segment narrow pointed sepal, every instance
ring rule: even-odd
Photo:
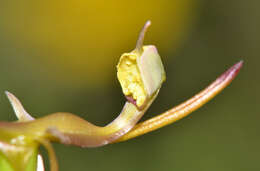
[[[21,121],[30,121],[35,119],[31,116],[31,115],[27,113],[23,106],[17,97],[16,97],[11,93],[7,91],[5,91],[6,95],[8,98],[12,106],[16,116],[17,116],[18,120]]]
[[[225,72],[216,79],[216,80],[203,90],[188,100],[177,106],[159,115],[138,124],[130,131],[120,138],[115,141],[114,143],[128,140],[136,137],[150,132],[158,129],[165,126],[177,121],[183,118],[188,115],[202,106],[218,94],[226,87],[230,84],[232,80],[236,77],[242,66],[244,61],[240,61],[231,67]]]

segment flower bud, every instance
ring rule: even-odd
[[[139,109],[143,108],[154,93],[159,90],[163,82],[166,78],[164,68],[160,57],[155,46],[151,45],[143,46],[143,41],[145,33],[147,29],[150,25],[150,21],[148,21],[141,32],[136,47],[132,52],[128,53],[124,53],[120,58],[119,62],[117,66],[117,76],[121,85],[124,94],[130,102],[134,103]]]

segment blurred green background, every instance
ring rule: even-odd
[[[260,78],[258,74],[257,65],[260,61],[259,55],[260,29],[260,1],[228,0],[167,0],[155,1],[141,0],[85,1],[81,0],[67,1],[0,0],[0,93],[0,107],[1,111],[0,120],[12,120],[16,119],[7,99],[4,94],[5,89],[12,92],[20,99],[29,113],[36,117],[40,117],[50,113],[61,111],[74,113],[97,125],[105,125],[114,119],[120,111],[125,101],[116,77],[116,64],[121,54],[130,51],[134,48],[138,33],[147,19],[152,20],[152,25],[146,36],[145,44],[152,44],[156,45],[165,65],[167,80],[163,86],[158,97],[143,119],[150,118],[174,106],[187,99],[205,87],[229,67],[240,60],[244,59],[244,66],[238,76],[228,88],[206,105],[181,121],[151,133],[129,141],[98,148],[84,149],[55,144],[56,151],[61,171],[82,170],[100,171],[105,170],[122,171],[144,170],[155,171],[159,170],[200,171],[259,170],[260,138],[259,109],[256,96],[260,97]]]

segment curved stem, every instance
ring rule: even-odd
[[[57,113],[46,116],[38,119],[32,120],[28,120],[24,119],[24,121],[9,123],[11,122],[0,122],[0,132],[7,132],[16,136],[22,135],[26,137],[35,139],[36,140],[47,139],[51,141],[56,141],[60,142],[64,144],[73,145],[84,147],[96,147],[105,145],[117,139],[133,128],[133,127],[139,120],[152,103],[158,94],[159,90],[149,99],[148,103],[143,110],[139,110],[133,103],[126,102],[125,106],[119,116],[109,124],[103,127],[97,126],[75,115],[68,113]],[[17,107],[23,109],[22,105],[19,102]],[[18,103],[13,103],[15,109],[17,104]],[[19,99],[13,98],[11,99],[16,101]]]
[[[50,164],[50,171],[58,171],[58,164],[57,160],[56,155],[52,146],[50,142],[46,140],[38,140],[46,149],[48,153]]]

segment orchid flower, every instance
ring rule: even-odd
[[[0,122],[0,170],[11,171],[44,171],[42,158],[38,151],[39,146],[42,145],[47,149],[49,156],[51,167],[51,171],[58,171],[58,166],[55,154],[51,144],[53,141],[64,144],[82,147],[97,147],[128,140],[160,128],[176,121],[186,116],[203,105],[224,89],[235,77],[242,66],[242,61],[237,63],[225,72],[206,88],[190,99],[183,103],[155,117],[140,123],[138,122],[157,96],[159,92],[160,88],[166,77],[163,65],[160,57],[155,46],[151,45],[143,46],[144,35],[151,23],[149,20],[145,25],[140,34],[136,47],[132,52],[123,54],[120,58],[117,68],[117,76],[127,100],[119,116],[110,123],[103,127],[97,126],[73,114],[61,112],[52,114],[36,119],[26,112],[20,101],[13,94],[5,92],[13,108],[18,120],[14,122]]]

